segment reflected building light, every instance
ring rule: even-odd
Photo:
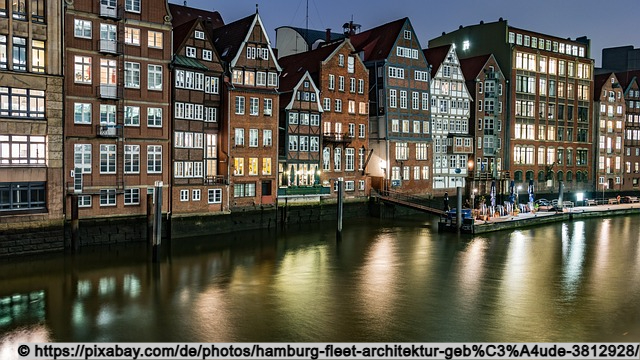
[[[98,292],[100,296],[104,296],[112,294],[114,294],[116,289],[116,281],[114,277],[110,277],[106,278],[102,278],[99,280],[98,291]]]
[[[563,254],[563,272],[562,276],[563,280],[564,290],[573,297],[576,295],[578,285],[579,285],[583,276],[584,270],[585,243],[584,228],[584,222],[579,222],[575,224],[573,235],[569,240],[567,247],[567,251]]]
[[[100,309],[96,318],[96,325],[103,326],[105,326],[111,324],[115,318],[114,313],[115,313],[111,305],[103,305]]]
[[[91,292],[92,285],[90,281],[86,280],[79,280],[77,283],[77,297],[83,299],[81,298],[86,298]]]
[[[472,307],[476,304],[476,299],[479,295],[479,291],[483,285],[481,280],[484,276],[483,272],[485,259],[484,254],[484,241],[473,240],[469,245],[463,254],[461,259],[460,284],[464,291],[462,294],[463,298],[463,303]]]
[[[20,343],[47,343],[53,341],[48,329],[45,325],[39,324],[37,325],[25,326],[4,334],[0,334],[0,359],[7,360],[19,359],[17,350]]]
[[[141,289],[140,281],[139,280],[135,275],[132,274],[128,274],[124,276],[123,286],[125,294],[126,292],[132,298],[136,298],[140,295]]]

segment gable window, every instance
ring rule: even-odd
[[[205,39],[205,35],[203,31],[196,30],[194,34],[194,36],[196,39],[200,39],[204,40]]]
[[[187,46],[185,52],[186,52],[186,56],[192,58],[196,58],[196,49],[195,47],[191,47]]]
[[[411,31],[409,30],[404,30],[404,39],[411,40]]]
[[[344,56],[343,54],[339,54],[339,56],[338,60],[339,66],[343,67],[344,65]]]
[[[202,52],[202,59],[207,61],[211,61],[212,59],[212,51],[210,50],[203,49]]]

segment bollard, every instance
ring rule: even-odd
[[[343,212],[343,200],[344,182],[343,178],[338,178],[337,182],[338,182],[337,205],[337,228],[336,237],[339,242],[342,238],[342,234]]]
[[[456,218],[457,224],[456,226],[459,233],[461,231],[462,223],[462,196],[463,188],[458,186],[457,189],[457,199]]]
[[[147,241],[148,245],[153,245],[153,239],[154,217],[154,201],[153,194],[147,194],[147,233]]]
[[[78,195],[72,195],[71,198],[71,248],[73,253],[77,252],[79,245],[79,216]]]
[[[154,196],[155,198],[155,207],[154,218],[153,235],[154,233],[153,241],[152,258],[153,262],[158,262],[158,253],[161,241],[162,215],[162,191],[163,181],[156,181],[155,184]]]

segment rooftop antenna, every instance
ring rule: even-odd
[[[309,37],[308,32],[309,34],[309,21],[308,4],[309,0],[306,0],[306,20],[305,24],[306,28],[306,39],[307,43],[309,41]],[[309,47],[309,44],[308,45]]]

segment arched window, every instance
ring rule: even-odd
[[[559,181],[563,181],[564,179],[564,175],[563,171],[558,171],[557,176],[557,180]]]
[[[566,181],[568,182],[572,182],[573,180],[573,175],[572,171],[568,170],[570,171],[567,171],[566,177]]]
[[[545,180],[545,176],[544,171],[539,171],[538,174],[538,182],[544,182]]]
[[[532,180],[534,179],[534,175],[533,171],[529,170],[530,171],[526,171],[526,179],[527,181]]]
[[[583,182],[585,182],[585,183],[589,181],[588,174],[588,172],[586,171],[584,171],[583,176]]]
[[[581,182],[582,180],[582,173],[581,171],[577,171],[576,174],[576,182]]]
[[[518,182],[522,182],[522,171],[520,170],[516,170],[514,174],[514,180]]]

